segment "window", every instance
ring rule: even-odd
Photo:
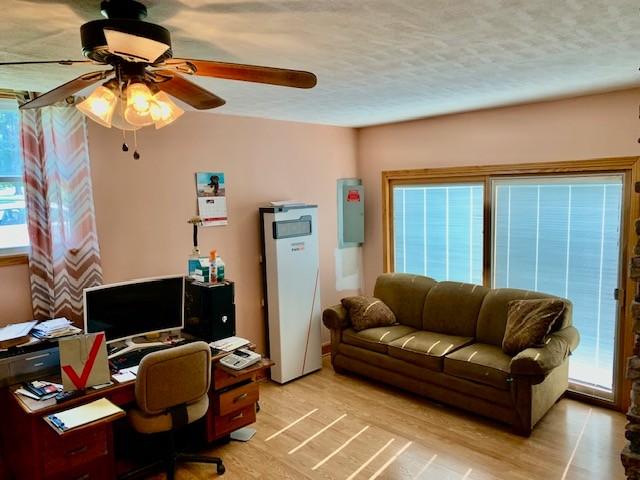
[[[16,102],[12,100],[0,99],[0,255],[6,255],[24,253],[28,251],[29,241],[26,223],[26,211],[23,180],[23,172],[20,142],[20,130],[19,115]]]
[[[593,394],[607,398],[613,394],[617,315],[616,289],[619,285],[619,267],[623,180],[622,175],[604,176],[580,176],[501,179],[493,181],[493,257],[492,282],[494,287],[507,287],[541,291],[570,299],[573,304],[573,321],[581,336],[581,344],[570,361],[570,376],[572,383],[580,389],[587,388]]]
[[[426,185],[396,186],[393,190],[395,251],[394,256],[395,271],[420,274],[439,280],[451,280],[472,283],[482,283],[483,247],[483,184],[434,184]]]

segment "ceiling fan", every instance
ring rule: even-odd
[[[65,99],[94,84],[104,82],[76,107],[89,117],[104,126],[134,131],[142,127],[155,124],[156,128],[161,128],[177,119],[184,112],[171,100],[170,95],[199,110],[216,108],[225,104],[225,100],[185,78],[192,75],[244,81],[306,89],[315,87],[317,77],[310,72],[269,67],[182,58],[173,58],[170,32],[162,26],[143,21],[147,14],[147,7],[137,0],[102,0],[101,12],[105,19],[89,21],[80,27],[83,54],[88,60],[0,62],[0,66],[38,64],[82,65],[91,64],[108,66],[112,68],[84,74],[39,96],[19,107],[27,109],[44,107]]]

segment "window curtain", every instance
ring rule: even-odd
[[[31,245],[29,260],[31,290],[34,318],[40,320],[64,316],[81,327],[83,316],[83,289],[101,284],[103,279],[94,209],[88,148],[86,118],[72,105],[61,103],[46,108],[21,110],[21,140],[24,163],[24,176],[28,231]],[[21,104],[33,98],[34,94],[27,94],[18,99]]]

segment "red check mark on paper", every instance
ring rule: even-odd
[[[105,337],[104,333],[99,333],[94,340],[86,362],[80,375],[78,375],[71,365],[64,365],[62,368],[74,385],[80,390],[85,388],[89,376],[91,372],[101,345]]]

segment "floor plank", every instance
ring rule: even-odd
[[[449,480],[563,480],[606,479],[625,479],[618,456],[624,444],[625,417],[620,413],[584,404],[574,400],[563,399],[543,419],[528,439],[515,435],[507,427],[356,376],[335,374],[326,358],[323,370],[282,386],[268,382],[261,384],[261,408],[255,427],[258,433],[247,443],[231,442],[210,452],[223,457],[227,471],[224,479],[308,479],[345,480],[358,471],[353,480],[405,480],[426,479]],[[212,476],[212,466],[181,465],[175,477],[179,480],[203,480]],[[314,466],[331,454],[331,458],[313,471]],[[346,442],[363,429],[346,447],[335,453]]]

